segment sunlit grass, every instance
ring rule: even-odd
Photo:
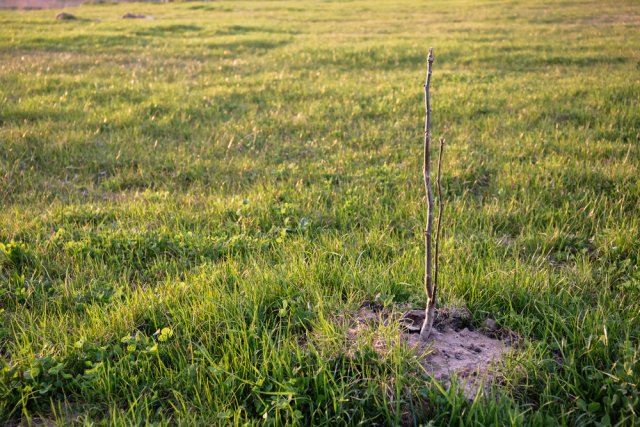
[[[640,184],[639,176],[640,98],[640,7],[633,2],[415,2],[202,2],[84,6],[68,10],[82,19],[55,22],[55,11],[0,11],[0,422],[104,423],[265,424],[427,424],[607,424],[633,425],[639,412]],[[441,303],[467,304],[477,325],[489,316],[524,337],[523,348],[505,363],[498,397],[468,402],[455,385],[449,392],[435,386],[406,348],[394,345],[384,356],[372,351],[373,335],[397,343],[397,329],[383,326],[349,343],[343,321],[365,302],[383,303],[392,311],[423,304],[421,239],[424,218],[421,184],[422,85],[428,46],[435,47],[433,87],[434,134],[447,136],[443,183],[446,199]],[[153,20],[121,20],[127,11],[147,13]]]

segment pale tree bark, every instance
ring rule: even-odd
[[[440,150],[438,162],[437,185],[438,189],[439,211],[435,242],[435,256],[432,252],[433,215],[434,205],[431,181],[430,151],[431,145],[431,118],[430,87],[432,71],[432,65],[434,60],[433,49],[429,48],[428,63],[426,82],[424,86],[426,115],[424,141],[424,152],[423,175],[426,198],[427,224],[424,235],[425,247],[425,263],[424,284],[427,297],[427,303],[425,311],[425,319],[420,332],[421,340],[427,340],[431,333],[435,316],[435,312],[438,271],[438,245],[443,208],[443,203],[441,195],[440,179],[443,147],[444,147],[444,139],[440,138]],[[432,267],[435,258],[435,272]]]

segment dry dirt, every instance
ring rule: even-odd
[[[501,362],[517,345],[519,338],[511,331],[500,327],[491,318],[485,321],[482,328],[475,330],[471,327],[470,314],[466,309],[444,309],[437,310],[437,316],[429,341],[422,341],[419,335],[419,330],[424,318],[424,310],[408,310],[400,320],[402,341],[411,348],[415,349],[416,355],[427,372],[447,388],[450,384],[452,375],[455,375],[467,398],[472,399],[480,392],[488,392],[491,386],[498,378],[498,368]],[[354,337],[365,328],[372,328],[376,322],[388,323],[390,316],[383,311],[369,306],[361,308],[356,317],[356,323],[349,331],[349,336]],[[380,346],[377,351],[385,351],[384,346]]]

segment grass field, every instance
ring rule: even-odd
[[[92,5],[68,10],[82,19],[56,22],[55,11],[0,11],[0,392],[0,423],[109,424],[282,424],[579,425],[637,425],[640,414],[640,4],[634,1],[393,1],[299,2],[286,0],[193,2],[159,5]],[[494,396],[467,401],[456,386],[446,392],[429,378],[409,349],[398,344],[397,328],[383,326],[349,343],[344,321],[366,303],[384,305],[389,312],[423,304],[422,271],[423,192],[420,175],[424,109],[422,88],[428,46],[435,47],[433,87],[434,136],[447,136],[443,181],[446,209],[440,305],[467,305],[477,327],[489,316],[523,337],[522,348],[505,362]],[[154,20],[120,20],[126,11],[149,13]],[[389,350],[379,355],[372,347],[382,336]]]

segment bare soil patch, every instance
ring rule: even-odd
[[[416,355],[427,372],[437,381],[449,388],[454,375],[461,384],[465,397],[472,399],[479,393],[486,393],[494,382],[499,379],[498,368],[506,356],[516,348],[520,339],[514,332],[504,328],[500,328],[494,320],[488,318],[480,329],[473,329],[470,313],[465,309],[442,308],[438,310],[432,333],[428,341],[422,341],[419,335],[420,327],[424,319],[424,310],[410,310],[403,314],[399,320],[402,342],[416,351]],[[387,326],[394,316],[375,306],[367,305],[359,310],[355,323],[348,331],[348,336],[353,339],[364,330],[374,327],[376,323],[381,322]],[[374,346],[376,351],[383,353],[387,350],[382,341],[379,345]]]
[[[56,15],[56,20],[75,20],[78,18],[74,15],[69,13],[61,12]]]

